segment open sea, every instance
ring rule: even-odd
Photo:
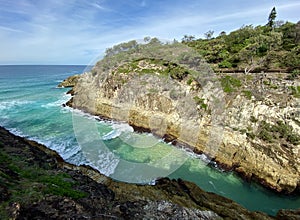
[[[171,178],[181,178],[195,183],[205,190],[230,198],[250,210],[261,211],[274,216],[279,209],[293,209],[300,208],[300,196],[287,196],[279,195],[254,184],[249,184],[230,172],[224,172],[207,162],[205,157],[201,157],[189,152],[178,149],[185,157],[184,161],[173,161],[172,164],[160,162],[166,158],[171,159],[175,147],[147,133],[135,133],[131,127],[123,123],[105,121],[61,105],[71,98],[66,93],[69,89],[56,87],[60,82],[69,76],[83,72],[87,66],[39,65],[9,65],[0,67],[0,125],[9,130],[13,133],[41,143],[56,151],[67,161],[74,164],[87,164],[97,169],[106,175],[118,180],[131,181],[126,178],[131,175],[132,181],[142,183],[145,179],[147,183],[151,183],[151,179],[162,177],[166,174]],[[83,144],[82,138],[88,137],[90,128],[94,134],[96,129],[97,141],[88,141]],[[155,164],[155,169],[167,170],[167,172],[154,172],[149,176],[150,171],[149,166],[141,167],[145,164]],[[85,135],[77,135],[84,130]],[[137,166],[141,172],[136,173]],[[181,165],[176,166],[177,162]]]

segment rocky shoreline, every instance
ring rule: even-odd
[[[101,63],[94,68],[93,72],[80,75],[77,82],[70,93],[74,95],[67,105],[98,116],[115,120],[125,121],[136,129],[151,132],[170,141],[189,147],[196,153],[205,154],[226,170],[232,170],[248,181],[255,181],[272,190],[287,194],[300,194],[300,163],[299,156],[300,152],[299,101],[298,95],[292,91],[293,85],[297,85],[297,78],[293,81],[287,80],[285,74],[256,74],[252,75],[236,74],[228,74],[216,76],[209,80],[221,82],[217,85],[225,90],[227,85],[232,91],[222,93],[217,105],[211,101],[215,93],[220,93],[220,89],[210,83],[204,84],[186,76],[181,79],[172,79],[167,81],[162,77],[157,77],[150,74],[136,74],[137,71],[162,70],[166,67],[158,64],[146,63],[150,61],[141,60],[135,69],[125,73],[122,65],[113,70],[106,72],[101,71]],[[68,78],[64,83],[68,87]],[[222,83],[225,82],[225,89]]]
[[[133,219],[211,219],[296,219],[300,217],[300,210],[280,210],[275,218],[259,212],[251,212],[232,201],[216,194],[203,191],[193,183],[181,180],[172,180],[165,178],[157,180],[155,186],[139,185],[116,182],[88,166],[75,166],[64,161],[57,153],[38,143],[13,135],[0,126],[0,154],[1,158],[0,165],[0,213],[3,219]]]

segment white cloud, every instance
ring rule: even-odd
[[[94,1],[84,4],[80,1],[76,0],[69,1],[55,0],[50,0],[40,5],[33,5],[28,1],[23,1],[24,11],[20,11],[20,7],[11,8],[18,14],[23,14],[29,16],[28,20],[17,23],[14,22],[9,25],[2,25],[0,20],[0,41],[1,50],[6,52],[0,54],[0,64],[15,63],[28,63],[45,64],[49,63],[68,64],[82,64],[87,63],[94,58],[104,52],[105,48],[109,47],[117,43],[133,39],[141,39],[146,36],[156,36],[165,39],[181,39],[184,34],[192,34],[198,37],[209,30],[214,30],[216,34],[221,31],[229,31],[240,27],[244,24],[264,24],[267,20],[267,16],[273,5],[269,2],[246,8],[240,8],[238,12],[235,10],[226,9],[222,15],[217,11],[206,11],[206,8],[192,5],[188,7],[184,5],[169,5],[169,8],[154,11],[150,13],[147,2],[138,0],[139,4],[138,7],[144,7],[145,13],[135,14],[128,14],[127,10],[117,11],[111,6],[113,5],[108,6],[105,1]],[[278,11],[291,12],[300,6],[299,2],[283,3],[275,7]]]

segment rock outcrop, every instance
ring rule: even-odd
[[[58,87],[62,88],[63,87],[71,87],[75,86],[76,82],[77,83],[79,76],[80,75],[75,75],[71,76],[66,79],[60,83],[59,83]]]
[[[157,180],[155,185],[139,185],[116,182],[88,166],[77,166],[67,163],[55,152],[40,144],[13,135],[6,130],[0,127],[0,215],[2,219],[244,219],[276,219],[259,212],[251,212],[230,200],[212,193],[205,192],[193,183],[180,180],[161,179]],[[278,214],[278,219],[293,217],[299,217],[299,211],[282,210]]]
[[[82,74],[71,92],[75,95],[68,104],[73,107],[103,117],[127,122],[135,128],[148,131],[175,143],[187,146],[197,153],[203,153],[207,155],[225,169],[235,171],[248,180],[254,180],[273,190],[286,193],[299,192],[300,186],[300,152],[299,79],[290,80],[286,79],[286,74],[279,73],[246,75],[242,74],[215,74],[211,71],[197,69],[197,74],[192,64],[186,64],[185,60],[180,65],[161,58],[157,59],[139,58],[116,64],[110,68],[104,68],[107,61],[100,61],[91,72]]]

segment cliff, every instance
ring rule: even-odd
[[[262,213],[249,211],[230,200],[212,193],[205,192],[192,183],[181,180],[159,179],[155,185],[139,185],[116,182],[88,166],[75,166],[65,162],[57,153],[40,144],[14,135],[0,127],[0,219],[134,219],[244,219],[275,219]],[[299,218],[299,211],[282,210],[278,214],[278,219]]]
[[[184,46],[155,43],[153,47],[150,43],[132,49],[106,56],[103,60],[99,61],[91,72],[80,75],[77,82],[72,91],[74,95],[68,105],[103,117],[127,122],[137,129],[149,131],[174,143],[182,145],[192,149],[195,153],[204,153],[226,170],[233,170],[249,181],[254,180],[273,190],[286,193],[298,193],[300,188],[300,136],[299,99],[300,95],[299,78],[291,78],[285,73],[274,73],[270,74],[260,73],[248,75],[242,74],[215,74],[198,55]]]

